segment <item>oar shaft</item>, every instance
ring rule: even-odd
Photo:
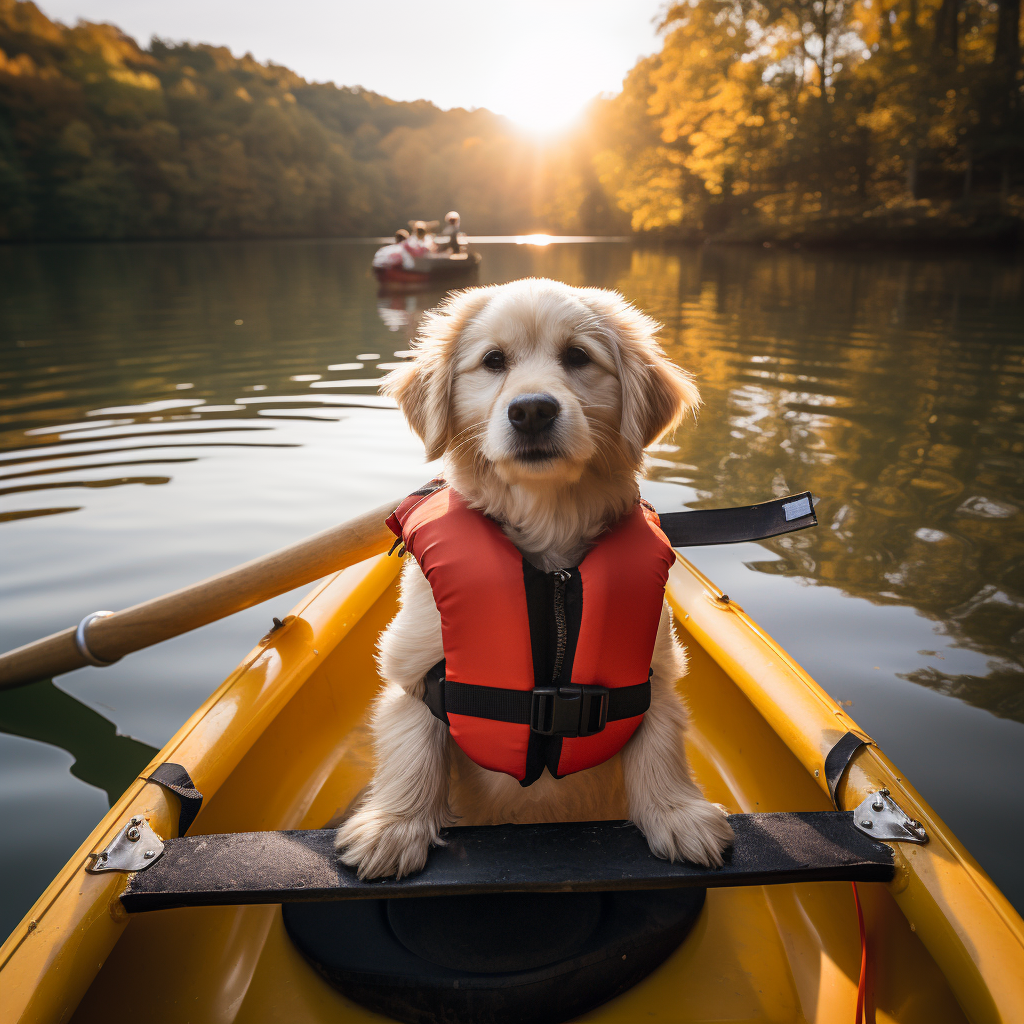
[[[88,628],[88,648],[99,660],[113,662],[125,655],[192,630],[309,583],[387,549],[394,538],[383,522],[399,504],[392,501],[348,522],[184,588],[92,621]],[[75,643],[76,626],[0,655],[0,690],[63,674],[88,664]]]

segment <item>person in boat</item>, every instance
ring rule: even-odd
[[[382,247],[376,251],[371,264],[375,267],[388,267],[401,265],[403,256],[403,244],[409,237],[409,231],[401,227],[395,234],[394,242]]]
[[[435,241],[438,251],[448,251],[454,254],[462,252],[462,244],[459,237],[461,229],[459,212],[451,210],[445,217],[444,227],[435,237]]]
[[[432,240],[427,236],[427,227],[425,221],[416,221],[413,225],[413,232],[403,243],[402,265],[407,269],[414,269],[416,265],[416,260],[428,256],[433,250]]]

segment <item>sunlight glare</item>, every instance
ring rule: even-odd
[[[514,90],[491,89],[487,105],[496,112],[505,116],[523,131],[540,136],[550,136],[566,130],[579,120],[587,106],[599,90],[583,91],[578,81],[571,84],[558,81],[543,80],[533,83],[532,87]]]
[[[539,233],[529,235],[519,236],[515,236],[515,243],[521,245],[527,245],[546,246],[551,244],[554,240],[552,235]]]
[[[654,0],[644,0],[634,5],[608,0],[578,0],[553,4],[548,0],[523,0],[512,17],[506,7],[477,7],[468,21],[481,36],[477,50],[466,44],[460,51],[460,65],[469,63],[477,73],[469,76],[474,86],[474,103],[504,116],[527,133],[543,137],[560,134],[574,127],[595,97],[619,91],[625,71],[648,46],[654,49],[655,34],[651,20],[657,9]],[[629,52],[633,61],[623,61],[620,52]],[[488,27],[492,38],[486,40]]]
[[[549,136],[566,130],[579,120],[587,106],[606,84],[593,70],[587,75],[552,53],[539,61],[536,54],[530,63],[515,73],[495,77],[481,86],[483,105],[506,117],[526,132],[540,136]]]

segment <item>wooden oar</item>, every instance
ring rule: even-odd
[[[383,523],[399,503],[387,503],[348,522],[184,588],[103,617],[94,618],[83,631],[87,651],[97,660],[91,661],[79,647],[74,626],[0,655],[0,690],[56,676],[90,664],[114,662],[125,655],[189,631],[255,605],[297,587],[305,585],[389,548],[395,538]]]

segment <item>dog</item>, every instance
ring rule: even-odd
[[[669,361],[655,339],[660,326],[614,292],[537,279],[459,291],[425,317],[410,363],[390,373],[381,390],[394,398],[432,460],[443,459],[445,481],[473,507],[495,520],[525,559],[544,572],[577,565],[601,534],[637,505],[644,449],[697,409],[700,395],[691,375]],[[692,779],[685,751],[686,708],[674,685],[687,671],[686,655],[674,632],[670,609],[664,601],[652,659],[651,706],[621,752],[600,765],[557,779],[546,771],[526,789],[508,775],[478,767],[450,738],[448,728],[424,704],[425,673],[443,658],[441,621],[430,586],[412,557],[402,571],[400,609],[379,640],[378,665],[384,685],[373,706],[371,726],[376,761],[375,774],[336,832],[337,857],[364,878],[407,875],[421,869],[442,828],[454,823],[479,824],[628,818],[640,827],[654,855],[718,867],[733,835],[722,808],[706,800]]]

